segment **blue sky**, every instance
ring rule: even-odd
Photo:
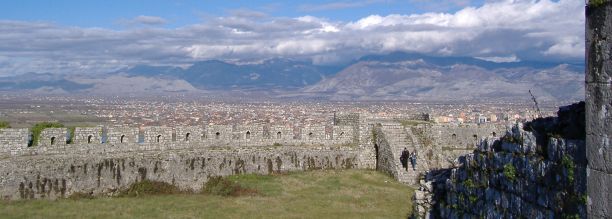
[[[345,63],[365,55],[390,53],[399,51],[437,56],[451,56],[474,57],[487,60],[508,62],[525,60],[549,62],[584,62],[584,2],[575,0],[398,0],[308,1],[261,1],[133,0],[129,1],[7,0],[0,3],[0,75],[16,75],[30,72],[69,73],[102,73],[136,65],[160,65],[187,66],[199,61],[214,59],[229,61],[254,61],[273,58],[287,58],[303,60],[322,65]]]
[[[208,0],[116,0],[94,1],[72,0],[20,0],[16,1],[0,1],[0,19],[31,21],[48,21],[70,26],[91,27],[100,27],[117,29],[124,28],[122,21],[142,15],[160,17],[167,20],[166,27],[178,27],[201,22],[210,17],[226,16],[237,10],[246,10],[262,12],[275,17],[297,17],[307,15],[342,21],[352,21],[374,14],[382,15],[395,14],[409,14],[429,12],[453,12],[466,6],[477,6],[482,5],[483,1],[465,1],[389,0],[335,1],[284,1],[262,0],[255,1],[241,0],[212,1]]]

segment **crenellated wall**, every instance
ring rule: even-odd
[[[375,127],[378,123],[352,114],[336,116],[333,125],[313,124],[298,126],[258,124],[254,125],[220,125],[165,127],[76,127],[72,137],[67,128],[50,128],[42,130],[38,146],[28,147],[29,129],[0,129],[0,175],[7,176],[0,178],[0,197],[5,199],[48,198],[66,197],[76,192],[111,195],[137,181],[146,179],[171,183],[184,189],[199,190],[205,181],[211,176],[245,173],[257,173],[264,174],[282,171],[294,171],[325,168],[357,168],[380,169],[401,177],[397,169],[398,161],[397,150],[404,145],[408,138],[418,138],[409,134],[410,127],[397,126],[398,135],[393,135]],[[448,130],[437,125],[417,128],[427,134],[422,135],[430,138],[460,132],[457,143],[462,145],[471,139],[461,139],[473,130],[465,131],[461,127]],[[424,150],[426,146],[413,142],[411,146]],[[430,167],[426,165],[417,171],[424,171]],[[440,133],[428,134],[435,129]],[[443,147],[437,144],[433,149]]]

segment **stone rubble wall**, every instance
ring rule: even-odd
[[[392,176],[396,179],[398,179],[399,171],[397,167],[400,161],[393,153],[391,144],[389,142],[389,137],[383,132],[382,127],[377,125],[373,130],[374,140],[378,156],[376,158],[376,170],[384,172]]]
[[[29,130],[25,128],[6,128],[4,129],[0,129],[0,153],[12,154],[28,146],[29,136],[28,137]]]
[[[523,130],[522,125],[517,125],[510,130],[499,140],[488,139],[481,142],[476,150],[460,159],[460,167],[449,170],[451,175],[426,182],[422,181],[420,189],[415,196],[417,213],[422,217],[451,218],[564,218],[570,217],[585,218],[587,197],[586,192],[586,156],[584,152],[585,140],[572,140],[549,136],[547,144],[543,146],[537,143],[537,134]]]
[[[210,177],[247,173],[265,174],[318,169],[337,169],[360,168],[359,151],[354,148],[292,147],[216,148],[194,148],[187,144],[166,142],[165,144],[137,144],[133,143],[129,146],[112,144],[102,150],[96,150],[93,144],[75,145],[65,145],[64,149],[39,147],[27,156],[11,156],[0,158],[0,198],[7,200],[44,198],[52,199],[67,197],[75,193],[82,193],[96,195],[112,195],[136,182],[144,180],[160,181],[175,185],[184,190],[199,191]]]
[[[115,144],[120,143],[137,143],[139,139],[139,132],[138,128],[130,127],[112,127],[105,129],[108,131],[106,132],[107,138],[107,143]]]
[[[38,142],[38,146],[47,147],[54,147],[59,146],[66,145],[68,137],[67,130],[66,128],[48,128],[41,131]]]
[[[68,128],[50,128],[42,130],[39,146],[28,147],[29,129],[0,129],[0,175],[7,176],[0,178],[0,197],[5,199],[48,198],[66,197],[76,192],[96,194],[111,194],[139,180],[147,179],[172,183],[184,189],[199,190],[204,182],[211,176],[244,173],[257,173],[264,174],[281,171],[294,171],[324,168],[351,168],[380,169],[393,175],[397,170],[399,159],[393,152],[400,145],[389,145],[394,142],[408,142],[406,127],[398,126],[397,135],[389,136],[378,128],[375,121],[359,117],[357,113],[335,117],[334,126],[318,125],[307,125],[302,128],[278,125],[222,125],[167,127],[127,127],[123,126],[75,128],[73,142],[67,144]]]
[[[419,125],[407,127],[411,129],[413,139],[418,140],[419,144],[411,146],[422,154],[425,162],[433,169],[446,168],[452,167],[455,163],[456,159],[465,154],[470,153],[474,150],[479,143],[481,139],[499,136],[509,128],[505,125],[497,124],[448,124],[424,125]]]
[[[73,142],[76,144],[90,144],[95,143],[99,144],[102,143],[102,127],[76,127],[74,131]]]
[[[347,146],[351,145],[357,146],[359,142],[355,142],[353,126],[333,126],[330,133],[326,134],[324,126],[310,125],[303,128],[300,135],[294,135],[292,127],[284,126],[273,126],[269,127],[258,125],[243,126],[239,125],[234,126],[228,125],[212,125],[205,127],[192,126],[188,127],[144,127],[140,130],[132,127],[76,127],[70,144],[95,144],[101,147],[110,144],[123,144],[127,147],[134,145],[133,143],[150,143],[185,142],[204,147],[221,146],[246,147],[280,145],[323,145],[327,146],[342,145]],[[0,129],[0,141],[2,145],[0,152],[17,154],[19,150],[27,150],[30,133],[28,129],[8,129]],[[42,131],[39,137],[39,143],[37,147],[60,147],[67,144],[70,134],[67,128],[47,128]]]

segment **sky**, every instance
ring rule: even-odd
[[[92,1],[67,0],[7,0],[0,3],[0,76],[16,75],[30,72],[66,74],[79,73],[102,73],[137,65],[163,65],[186,66],[198,61],[216,59],[239,62],[275,58],[286,58],[308,60],[318,65],[346,63],[367,54],[381,54],[399,51],[439,56],[464,56],[496,61],[532,61],[581,63],[584,59],[584,1],[578,0],[436,0],[415,0],[281,1],[272,0],[254,1],[229,0],[221,1],[189,0],[118,0]]]

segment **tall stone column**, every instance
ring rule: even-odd
[[[590,218],[612,218],[612,149],[610,145],[612,134],[612,88],[611,84],[612,74],[612,0],[589,0],[586,7],[586,106],[586,152],[588,161],[587,172],[588,214]]]

